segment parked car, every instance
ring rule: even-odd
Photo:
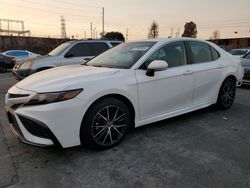
[[[36,54],[27,50],[9,50],[2,53],[5,55],[15,57],[17,61],[26,60],[26,59],[35,58],[41,56],[40,54]]]
[[[240,58],[244,56],[245,55],[250,52],[250,49],[234,49],[230,51],[231,54],[237,57],[241,57]]]
[[[101,149],[107,149],[115,146],[123,139],[131,126],[137,127],[196,110],[215,104],[220,109],[224,110],[230,108],[234,101],[237,86],[241,86],[243,75],[243,69],[238,60],[215,44],[202,40],[185,38],[165,39],[145,40],[122,44],[107,51],[85,64],[60,67],[40,72],[21,81],[8,90],[6,97],[6,109],[12,129],[15,135],[25,142],[44,146],[57,145],[65,148],[82,144],[89,147]]]
[[[12,69],[14,66],[16,61],[15,57],[7,56],[3,54],[0,54],[0,73],[7,72],[8,69]]]
[[[243,57],[241,63],[242,67],[244,68],[244,72],[243,83],[245,85],[250,85],[250,52],[244,56]]]
[[[72,41],[64,43],[59,46],[53,50],[46,56],[38,58],[25,61],[15,66],[12,72],[16,79],[20,80],[34,73],[42,71],[48,69],[56,67],[65,65],[80,64],[84,63],[90,60],[96,56],[109,49],[116,45],[121,43],[121,41],[115,41],[93,40],[82,40],[80,41]]]

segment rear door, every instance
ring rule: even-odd
[[[194,81],[195,79],[194,86],[194,92],[193,101],[194,105],[200,105],[213,102],[216,100],[219,88],[223,78],[223,73],[225,66],[225,65],[222,59],[219,54],[216,50],[206,43],[194,41],[190,42],[187,42],[189,47],[189,53],[191,56],[193,67]]]

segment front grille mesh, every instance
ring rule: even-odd
[[[27,130],[28,131],[33,135],[38,137],[45,138],[50,138],[50,137],[47,130],[44,126],[37,122],[28,118],[24,117],[19,115],[19,118],[22,123]]]

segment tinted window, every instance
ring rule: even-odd
[[[17,56],[15,57],[22,56],[28,56],[28,52],[18,51],[15,51],[11,52],[7,52],[6,54],[10,56]]]
[[[154,53],[144,64],[141,68],[146,69],[146,68],[152,61],[157,60],[163,60],[167,62],[168,63],[168,67],[175,67],[179,66],[186,65],[187,60],[186,59],[186,55],[185,46],[183,42],[176,42],[172,44],[168,44],[164,46]]]
[[[91,45],[88,43],[79,43],[75,45],[66,53],[68,54],[72,54],[74,58],[75,57],[88,56],[94,56]]]
[[[122,43],[116,42],[111,42],[111,45],[114,47]]]
[[[244,57],[244,58],[249,59],[250,59],[250,53],[249,53],[245,56]]]
[[[212,54],[213,60],[217,60],[220,56],[219,54],[214,48],[210,47]]]
[[[91,43],[95,57],[96,56],[100,54],[109,49],[109,47],[106,43],[102,43],[101,42],[97,43]]]
[[[197,63],[208,62],[212,61],[213,59],[209,46],[209,45],[203,43],[197,42],[189,42],[191,50],[191,51],[193,58],[193,63]]]
[[[233,55],[243,55],[247,53],[247,50],[237,49],[233,49],[235,50],[231,50],[230,53]]]

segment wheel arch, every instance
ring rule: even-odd
[[[133,104],[129,98],[121,94],[115,93],[109,93],[111,94],[107,94],[100,97],[94,100],[88,107],[88,108],[85,113],[82,121],[83,121],[90,108],[95,104],[101,100],[104,100],[106,98],[112,98],[117,99],[121,101],[128,107],[132,117],[133,122],[135,119],[135,108]]]

